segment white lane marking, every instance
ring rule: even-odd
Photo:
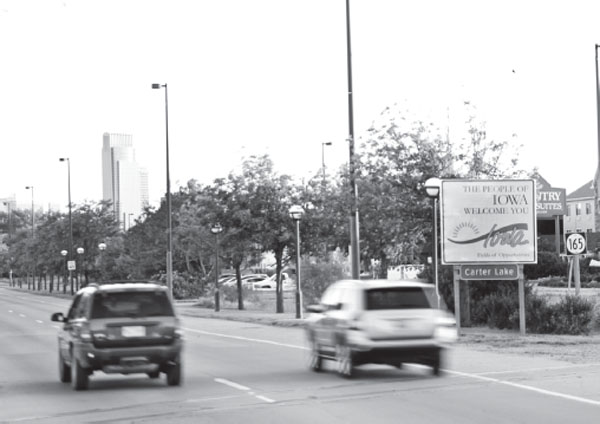
[[[24,318],[27,316],[25,315],[20,313],[19,316]]]
[[[222,378],[215,378],[214,380],[215,382],[223,384],[241,391],[245,391],[247,394],[267,403],[275,403],[276,401],[265,396],[260,395],[256,395],[254,391],[253,391],[248,387],[232,381]]]
[[[309,350],[309,348],[302,346],[283,343],[276,342],[268,340],[260,339],[249,338],[240,336],[235,336],[226,334],[210,332],[206,331],[188,328],[184,328],[184,331],[188,332],[192,332],[220,337],[253,342],[273,345],[283,347],[287,347],[297,349],[305,350]]]
[[[10,310],[7,312],[12,313],[13,313],[13,310]]]
[[[453,374],[459,376],[502,384],[517,388],[551,396],[562,398],[592,405],[600,406],[600,401],[580,397],[547,390],[525,385],[475,374],[449,370],[444,369],[443,371],[449,374]],[[221,337],[255,342],[305,350],[310,350],[307,347],[282,343],[266,340],[242,337],[193,329],[186,328],[183,330],[193,332]]]
[[[571,400],[596,406],[600,406],[600,401],[599,401],[566,394],[538,388],[531,386],[515,383],[509,381],[473,374],[456,371],[445,370],[447,373],[470,378],[501,384],[525,390],[531,391],[550,396]]]
[[[51,326],[57,329],[60,329],[60,326],[56,325],[53,325]]]
[[[43,321],[39,320],[36,320],[37,323],[42,324],[43,324]]]
[[[276,401],[274,400],[261,395],[256,395],[255,397],[268,403],[275,403]]]
[[[223,378],[215,378],[214,381],[231,387],[240,390],[244,391],[248,391],[251,389],[250,388]]]
[[[488,375],[492,375],[511,374],[521,372],[529,372],[546,371],[563,370],[567,369],[580,368],[593,367],[600,366],[600,363],[591,363],[587,364],[572,364],[563,366],[559,366],[538,368],[531,368],[510,370],[500,371],[493,371],[477,373],[476,375],[484,376]]]

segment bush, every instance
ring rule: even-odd
[[[557,304],[552,306],[555,308],[556,319],[555,334],[589,334],[594,317],[593,313],[594,309],[594,305],[587,300],[579,296],[567,295]]]
[[[344,270],[343,265],[334,261],[325,263],[307,263],[302,265],[301,281],[303,298],[303,304],[308,305],[318,303],[322,294],[329,285],[334,282],[348,277]]]
[[[538,251],[538,260],[537,264],[528,264],[524,266],[524,274],[526,279],[537,279],[545,277],[560,275],[568,275],[568,262],[561,259],[559,255],[554,252],[544,251]]]

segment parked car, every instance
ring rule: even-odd
[[[253,290],[275,290],[277,285],[276,274],[275,274],[261,281],[258,281],[253,284]],[[289,290],[295,290],[295,281],[291,279],[287,273],[282,273],[281,276],[282,284],[282,288],[284,291]]]
[[[249,274],[241,276],[242,286],[249,289],[253,289],[254,283],[261,282],[269,277],[265,274]],[[222,286],[226,286],[235,287],[237,284],[237,279],[234,275],[232,278],[226,280],[221,283]]]
[[[367,363],[378,363],[401,367],[403,363],[417,363],[431,366],[434,374],[439,375],[443,360],[444,350],[457,339],[456,323],[453,315],[434,307],[435,289],[432,285],[411,281],[367,280],[343,280],[330,285],[323,294],[319,304],[309,306],[306,329],[310,348],[310,368],[314,371],[321,371],[324,358],[336,361],[338,374],[348,378],[353,377],[356,366]]]
[[[63,382],[71,382],[74,390],[87,390],[89,382],[89,377],[96,371],[125,374],[145,373],[151,378],[158,378],[161,372],[165,373],[168,385],[175,386],[181,383],[182,364],[181,355],[183,344],[182,331],[166,287],[148,282],[120,282],[109,284],[91,284],[77,292],[66,316],[59,312],[53,314],[50,320],[63,323],[58,335],[59,378]]]

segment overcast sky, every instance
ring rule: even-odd
[[[151,83],[168,83],[171,177],[173,190],[193,178],[205,183],[227,175],[245,155],[269,153],[280,172],[301,176],[313,175],[321,167],[321,142],[334,143],[324,151],[327,166],[340,166],[348,159],[348,137],[345,0],[114,0],[0,0],[0,133],[2,161],[0,165],[0,197],[16,196],[19,204],[28,204],[32,194],[24,186],[34,185],[36,203],[67,205],[67,169],[57,158],[70,157],[73,202],[101,199],[101,153],[103,132],[132,134],[138,162],[149,169],[151,202],[156,203],[165,190],[164,91],[152,90]],[[594,177],[598,156],[594,44],[600,43],[600,3],[589,1],[443,1],[351,0],[354,87],[355,133],[359,144],[368,127],[386,107],[400,102],[426,114],[459,116],[463,99],[477,104],[480,118],[487,121],[489,134],[499,139],[516,132],[524,169],[536,167],[553,186],[573,191]]]

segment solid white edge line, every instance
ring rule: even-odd
[[[571,400],[596,406],[600,406],[600,401],[597,401],[580,397],[538,388],[530,386],[511,382],[494,378],[473,374],[456,371],[444,370],[447,373],[456,375],[505,385],[521,389],[535,392],[555,397]]]
[[[566,399],[597,406],[600,406],[600,401],[580,397],[547,390],[534,387],[497,379],[480,375],[457,371],[448,370],[444,369],[443,372],[454,375],[496,383],[551,396]],[[254,342],[292,348],[305,350],[309,350],[309,348],[301,346],[275,342],[267,340],[257,339],[211,332],[200,330],[186,328],[183,330],[203,334],[216,336],[220,337]],[[524,372],[525,370],[520,370]]]

